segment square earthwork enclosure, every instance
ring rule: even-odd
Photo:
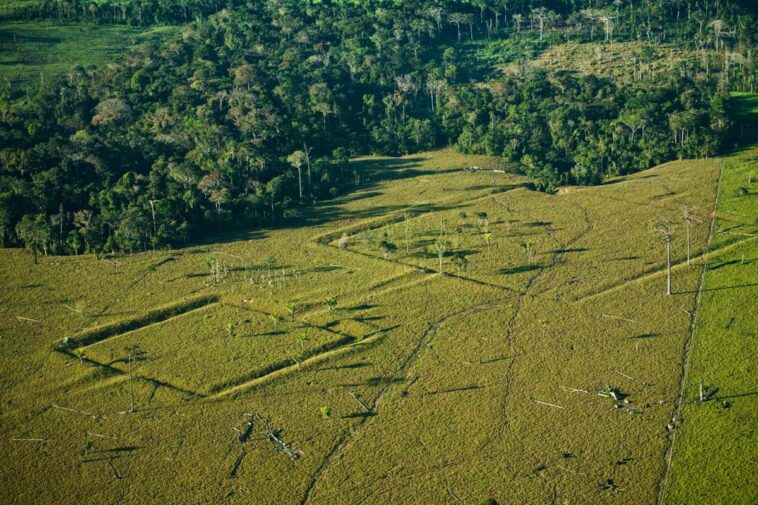
[[[213,394],[288,366],[294,365],[308,357],[351,342],[357,338],[355,334],[346,333],[352,326],[342,324],[317,326],[305,322],[284,320],[245,306],[211,303],[162,320],[107,337],[94,343],[86,342],[76,350],[91,360],[127,373],[129,369],[129,349],[132,349],[132,372],[137,376],[201,395]]]

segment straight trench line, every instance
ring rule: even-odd
[[[600,297],[623,288],[631,284],[638,283],[643,283],[656,277],[666,274],[666,269],[662,268],[625,281],[621,283],[603,290],[580,297],[573,301],[579,303]],[[691,257],[691,262],[695,260],[704,260],[722,253],[731,249],[742,245],[756,238],[754,237],[749,237],[724,246],[717,249],[709,250],[698,256]],[[683,260],[678,263],[673,265],[672,270],[680,270],[687,267],[686,260]],[[711,233],[708,240],[710,242]],[[703,264],[704,269],[706,264]]]
[[[220,391],[208,395],[183,389],[170,383],[142,375],[136,375],[135,378],[140,379],[206,400],[219,400],[235,393],[254,388],[278,377],[283,377],[331,358],[349,352],[360,350],[361,346],[370,345],[381,339],[385,333],[394,328],[376,328],[363,339],[356,342],[347,343],[314,355],[301,362],[299,368],[296,363],[273,371],[261,376],[248,380],[236,385],[232,385]],[[94,390],[105,385],[114,384],[128,379],[126,372],[107,364],[88,358],[87,360],[96,366],[103,367],[116,374],[105,383],[101,382],[86,389],[87,390]],[[425,276],[377,292],[377,294],[383,294],[433,280],[437,277]],[[216,301],[213,305],[225,306],[254,312],[265,315],[271,315],[264,311]],[[345,337],[352,337],[352,335],[343,334],[329,329],[311,325],[305,323],[307,327],[318,328]],[[130,332],[126,332],[108,338],[108,340]],[[404,274],[392,279],[395,280],[399,279],[409,274]],[[62,353],[70,358],[75,359],[73,355]],[[171,317],[179,317],[191,311]],[[148,325],[159,324],[169,319]],[[141,327],[130,331],[136,331],[145,327]],[[194,310],[199,310],[209,306],[205,306]]]
[[[475,284],[479,286],[483,286],[515,294],[521,294],[521,292],[517,289],[506,286],[495,284],[485,281],[449,272],[443,272],[430,268],[381,257],[371,254],[348,249],[348,252],[371,259],[392,263],[401,267],[409,268],[421,273],[430,275],[439,274],[449,278]],[[326,247],[333,248],[336,246],[324,244],[318,244]]]
[[[517,289],[449,272],[440,272],[431,268],[382,257],[347,248],[347,252],[375,260],[388,262],[403,267],[428,274],[441,273],[446,276],[481,286],[485,286],[504,291],[517,294],[523,294]],[[527,189],[523,184],[504,191],[497,191],[469,199],[445,202],[450,205],[457,205],[470,204],[492,198],[496,203],[501,204],[496,197],[500,195],[521,189]],[[338,233],[342,230],[346,233],[354,229],[360,229],[362,223],[358,222],[338,229],[334,231],[317,235],[311,238],[310,242],[319,246],[331,248],[338,248],[323,241],[322,239]],[[380,225],[375,228],[377,230],[403,222],[402,213],[398,212],[375,222]],[[432,210],[428,212],[423,212],[410,219],[418,219],[425,215],[440,212],[444,210]],[[413,211],[413,207],[403,210],[403,212]]]
[[[378,328],[361,340],[343,345],[312,356],[301,362],[299,368],[296,363],[273,371],[265,375],[258,377],[207,396],[206,399],[213,400],[220,399],[239,392],[254,388],[276,378],[285,376],[342,354],[359,350],[364,346],[374,344],[384,337],[387,332],[395,327],[388,328]],[[405,283],[379,291],[375,294],[384,294],[419,284],[432,281],[438,277],[425,276],[418,279],[413,279]]]
[[[344,225],[331,231],[325,231],[311,237],[309,242],[314,242],[324,246],[329,244],[321,241],[325,238],[337,235],[331,242],[338,239],[339,234],[344,233],[350,235],[352,231],[363,231],[362,225],[367,224],[376,224],[379,226],[371,229],[376,230],[404,221],[404,212],[422,211],[408,220],[415,220],[429,214],[451,210],[455,208],[454,206],[467,205],[522,189],[529,191],[526,183],[518,183],[515,187],[500,191],[496,190],[483,195],[477,196],[471,198],[443,200],[437,203],[440,205],[447,205],[452,207],[444,209],[429,210],[423,213],[424,205],[410,206],[400,211],[393,212],[382,218],[374,218],[373,220],[368,218],[360,219],[356,222]]]
[[[378,329],[373,336],[364,339],[358,342],[351,343],[313,356],[303,361],[299,364],[290,365],[279,369],[262,376],[226,389],[217,393],[207,396],[205,400],[220,400],[240,392],[254,388],[276,378],[285,376],[300,370],[306,369],[314,365],[333,357],[352,351],[358,350],[364,346],[370,345],[380,340],[389,329]]]
[[[698,285],[697,293],[691,317],[690,330],[684,343],[682,367],[679,383],[679,392],[675,401],[675,405],[672,415],[672,419],[679,419],[686,389],[689,367],[689,359],[691,354],[692,344],[699,313],[700,303],[707,269],[707,265],[704,261]],[[659,492],[657,501],[657,505],[664,505],[669,486],[669,478],[673,453],[677,430],[675,425],[667,439],[667,443],[663,453],[663,467],[661,478],[658,483]],[[722,159],[717,185],[717,191],[713,209],[714,213],[710,225],[708,239],[706,243],[706,257],[710,252],[709,247],[713,234],[717,217],[718,204],[721,190],[721,182],[725,163]],[[735,244],[720,249],[722,250],[735,245]]]
[[[123,332],[117,333],[92,343],[76,347],[76,350],[84,350],[92,348],[100,344],[112,341],[135,332],[143,330],[166,323],[201,310],[205,310],[218,305],[223,305],[219,300],[208,304],[193,308],[189,310],[143,325]]]

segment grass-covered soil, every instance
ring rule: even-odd
[[[749,479],[758,458],[755,428],[758,388],[754,366],[758,355],[756,344],[758,317],[755,308],[758,297],[758,243],[755,238],[758,233],[758,173],[756,169],[758,149],[749,147],[725,158],[714,228],[709,248],[717,252],[708,258],[703,281],[702,296],[690,348],[678,422],[682,424],[674,436],[671,470],[665,496],[668,503],[755,503],[758,499],[758,492]],[[758,111],[755,94],[739,97],[746,107],[742,120],[754,126]]]
[[[130,47],[158,37],[162,38],[176,31],[176,27],[161,27],[143,28],[118,25],[54,22],[50,21],[14,22],[0,22],[0,79],[6,79],[17,85],[22,85],[31,81],[42,81],[64,74],[77,65],[85,67],[93,65],[102,65],[111,61]]]
[[[681,364],[703,263],[721,159],[675,162],[593,188],[567,188],[555,196],[531,191],[519,174],[463,171],[464,167],[500,168],[493,160],[443,151],[401,158],[366,158],[351,162],[363,181],[361,191],[321,204],[305,225],[261,232],[209,245],[99,260],[92,257],[42,257],[37,266],[23,250],[0,250],[0,392],[0,449],[5,463],[1,471],[9,503],[178,502],[191,495],[196,502],[271,503],[476,503],[490,496],[502,503],[654,503],[665,468],[667,429],[678,397]],[[95,328],[113,328],[126,320],[145,323],[83,347],[83,358],[60,348]],[[653,226],[668,219],[674,231],[674,295],[665,295],[665,249]],[[251,437],[240,443],[248,412],[264,416],[287,446],[301,455],[294,461],[265,432],[265,423],[255,418]],[[682,206],[699,208],[692,232],[692,265],[686,265]],[[750,237],[710,244],[711,256],[739,250]],[[449,242],[441,268],[427,246],[435,241]],[[211,303],[175,313],[185,302],[207,296]],[[126,349],[136,344],[143,351],[129,369]],[[398,250],[388,253],[375,246],[386,234]],[[451,261],[457,251],[467,256],[468,266],[457,270]],[[129,413],[133,387],[137,412]],[[529,257],[520,245],[531,241]],[[726,380],[706,378],[721,386]]]

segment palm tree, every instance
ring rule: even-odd
[[[520,30],[521,24],[523,20],[523,16],[520,14],[516,14],[512,16],[513,21],[516,26],[517,30],[517,33],[520,33]]]
[[[436,241],[433,246],[434,251],[438,257],[439,261],[439,272],[442,273],[443,271],[443,259],[448,249],[447,244],[441,241]]]
[[[467,22],[467,14],[463,13],[455,12],[457,13],[451,13],[448,17],[448,21],[451,23],[456,24],[457,28],[457,33],[458,41],[459,43],[461,39],[461,35],[460,26],[461,24]]]
[[[303,194],[302,177],[302,168],[306,161],[306,155],[303,151],[297,150],[290,154],[287,158],[288,163],[297,169],[298,175],[299,199],[302,203]]]
[[[691,248],[691,235],[690,231],[692,222],[696,219],[696,207],[689,207],[682,210],[683,215],[683,219],[685,223],[686,227],[687,265],[690,266]]]
[[[132,361],[136,358],[142,355],[143,353],[138,345],[135,344],[126,348],[127,354],[128,374],[129,378],[130,394],[130,413],[135,412],[135,396],[134,385],[133,381],[134,377],[132,371]]]
[[[673,234],[668,223],[660,223],[656,229],[657,233],[662,237],[665,244],[666,244],[667,256],[667,294],[672,295],[672,257],[671,246],[673,238]]]
[[[520,245],[525,254],[527,261],[528,265],[531,266],[532,262],[532,254],[531,250],[533,245],[533,241],[521,241]]]

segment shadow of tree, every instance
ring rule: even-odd
[[[532,265],[525,265],[514,267],[504,268],[499,270],[498,273],[505,275],[528,272],[541,269],[542,265],[534,264]]]

